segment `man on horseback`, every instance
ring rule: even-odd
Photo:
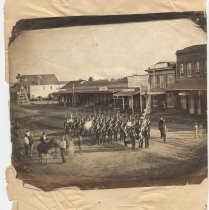
[[[43,132],[41,137],[40,138],[40,142],[46,142],[47,141],[47,137],[45,132]]]

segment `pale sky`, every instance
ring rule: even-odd
[[[109,78],[116,78],[131,75],[137,73],[143,73],[151,65],[160,61],[176,61],[175,51],[185,47],[197,44],[206,44],[206,33],[201,29],[195,26],[193,22],[187,19],[179,19],[177,20],[159,21],[105,25],[89,26],[81,26],[40,30],[36,30],[23,32],[9,47],[9,60],[11,80],[13,83],[17,73],[24,74],[35,74],[54,73],[59,80],[64,80],[87,79],[91,76],[96,79]]]

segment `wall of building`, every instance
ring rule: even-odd
[[[148,85],[148,75],[146,74],[144,75],[135,75],[126,77],[128,78],[128,88],[134,88],[147,87]]]
[[[177,79],[183,79],[193,77],[205,76],[207,72],[207,65],[206,58],[206,54],[200,53],[197,53],[193,54],[183,54],[177,55],[177,71],[176,73]]]
[[[40,96],[40,97],[47,98],[48,98],[48,95],[59,90],[60,86],[61,85],[34,85],[30,86],[30,99],[35,99]]]
[[[177,81],[180,80],[187,80],[187,81],[191,78],[197,78],[202,77],[206,78],[207,70],[206,46],[202,45],[203,46],[197,46],[199,47],[198,51],[193,51],[195,46],[193,46],[190,48],[184,49],[180,51],[177,51],[177,60],[176,77]],[[207,99],[206,95],[206,91],[198,90],[198,87],[195,87],[196,90],[192,90],[192,85],[191,87],[185,87],[191,90],[183,91],[184,90],[179,90],[179,105],[180,111],[183,111],[192,114],[206,114]]]
[[[173,85],[174,83],[175,85],[175,74],[172,70],[171,72],[165,73],[156,73],[153,75],[151,75],[149,76],[150,80],[150,87],[152,90],[158,88],[165,88]]]
[[[175,98],[175,94],[173,93],[163,93],[167,87],[170,87],[174,85],[176,80],[175,77],[175,73],[176,67],[174,63],[173,62],[171,66],[169,62],[163,62],[156,64],[147,70],[149,74],[150,91],[153,92],[151,98],[151,112],[162,111],[168,108],[175,108],[175,103],[176,105]],[[160,95],[159,92],[163,92]],[[156,94],[154,94],[155,92],[156,90]]]

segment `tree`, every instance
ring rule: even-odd
[[[22,81],[22,76],[18,73],[16,77],[17,81],[17,83],[21,83]]]
[[[88,80],[89,81],[93,81],[93,77],[91,75]]]

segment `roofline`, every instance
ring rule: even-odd
[[[186,52],[183,52],[191,49],[191,52],[200,52],[206,49],[207,51],[207,44],[200,44],[198,45],[193,45],[188,47],[182,48],[184,49],[178,50],[176,51],[176,55],[180,54],[184,54]],[[192,48],[198,47],[197,46],[202,48],[198,48],[197,50],[197,48],[192,50]]]
[[[36,76],[49,75],[54,75],[56,78],[56,74],[49,73],[47,74],[25,74],[20,76]]]
[[[135,75],[126,76],[128,77],[141,76],[148,76],[148,74],[133,74]]]
[[[162,68],[157,68],[155,69],[156,68],[149,69],[144,70],[147,72],[152,71],[160,71],[171,70],[175,71],[175,68],[173,67],[166,67]]]

